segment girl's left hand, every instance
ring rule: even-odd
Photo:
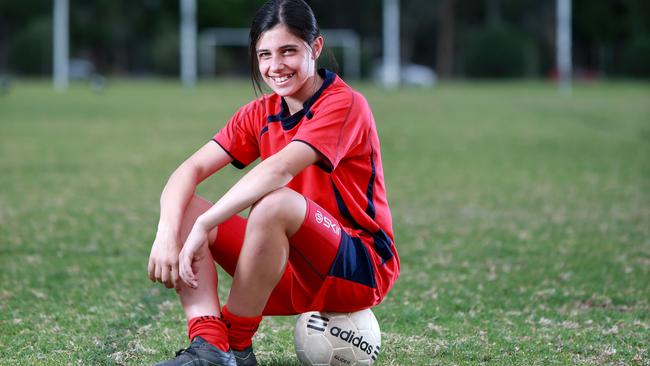
[[[208,235],[209,231],[197,222],[193,227],[185,242],[179,255],[179,274],[182,281],[192,288],[196,289],[198,286],[198,278],[195,274],[198,273],[198,266],[195,265],[202,259],[205,254],[203,248],[208,242]]]

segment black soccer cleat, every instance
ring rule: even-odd
[[[227,352],[224,352],[207,342],[199,336],[196,336],[193,340],[188,348],[179,350],[176,354],[176,358],[156,364],[156,366],[237,366],[235,359],[235,357],[231,351]]]
[[[234,354],[236,361],[237,366],[257,366],[258,364],[253,349],[252,345],[241,351],[239,351],[232,349],[232,353]]]

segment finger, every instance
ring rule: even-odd
[[[147,266],[148,275],[149,279],[153,282],[155,282],[155,279],[154,266],[152,258],[150,258],[148,262],[148,268]]]
[[[194,277],[191,268],[191,264],[189,259],[184,259],[183,262],[183,270],[184,282],[189,286],[193,288],[195,288],[194,283]]]
[[[182,277],[185,283],[192,288],[196,288],[197,287],[195,283],[195,277],[191,267],[191,259],[187,256],[184,255],[182,259],[181,260],[182,265],[183,263],[182,270]]]
[[[166,288],[172,288],[174,287],[174,283],[172,277],[172,270],[170,267],[167,271],[168,274],[166,279],[163,283]]]
[[[195,279],[197,274],[198,274],[200,267],[200,261],[197,259],[193,261],[191,266],[193,275]]]
[[[164,265],[160,267],[162,267],[161,278],[161,283],[163,283],[167,288],[170,278],[170,269],[168,265]]]
[[[182,282],[187,284],[187,278],[185,268],[185,263],[183,259],[183,255],[182,251],[179,255],[179,276]]]
[[[177,287],[178,282],[179,278],[179,267],[177,264],[176,266],[172,266],[171,273],[171,281],[173,286],[176,287]]]
[[[160,282],[161,276],[161,266],[159,265],[154,264],[154,278],[156,282]]]

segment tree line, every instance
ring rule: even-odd
[[[400,33],[402,62],[424,65],[432,68],[443,78],[551,77],[555,69],[555,0],[400,0],[401,20]],[[70,57],[89,60],[99,73],[107,75],[178,75],[178,42],[179,0],[70,0]],[[650,0],[573,0],[573,59],[578,77],[650,77]],[[47,75],[51,73],[52,55],[52,1],[34,0],[0,0],[0,74],[31,75]],[[382,55],[382,0],[309,0],[323,29],[341,28],[354,29],[362,38],[362,74],[368,76]],[[264,0],[197,0],[198,7],[197,20],[199,30],[214,27],[248,27],[255,11]],[[221,51],[217,69],[222,73],[245,74],[246,48],[231,47]],[[340,55],[340,50],[333,49],[334,56]]]

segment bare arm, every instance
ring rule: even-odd
[[[291,179],[305,168],[319,160],[320,156],[316,151],[306,144],[301,142],[291,142],[283,149],[259,164],[245,175],[208,210],[197,219],[184,245],[179,257],[180,278],[187,284],[194,288],[198,287],[198,281],[191,264],[201,259],[199,252],[201,247],[207,244],[208,232],[231,216],[252,205],[266,195],[271,192],[286,185]]]
[[[156,235],[151,251],[148,264],[148,273],[150,280],[164,283],[166,287],[170,288],[174,286],[178,278],[178,255],[182,246],[180,239],[180,229],[184,213],[198,185],[209,176],[233,160],[217,143],[208,142],[179,166],[171,175],[161,195],[160,202],[160,218]]]
[[[260,163],[243,177],[207,211],[197,219],[197,224],[202,225],[205,229],[210,230],[233,215],[252,205],[267,194],[286,185],[296,175],[308,166],[319,160],[319,154],[309,146],[301,142],[291,142],[282,150]]]
[[[177,234],[179,232],[183,214],[195,191],[197,186],[210,175],[219,170],[232,161],[232,158],[217,144],[211,141],[206,144],[197,151],[179,166],[171,175],[161,195],[160,202],[160,217],[158,229],[169,230]]]

